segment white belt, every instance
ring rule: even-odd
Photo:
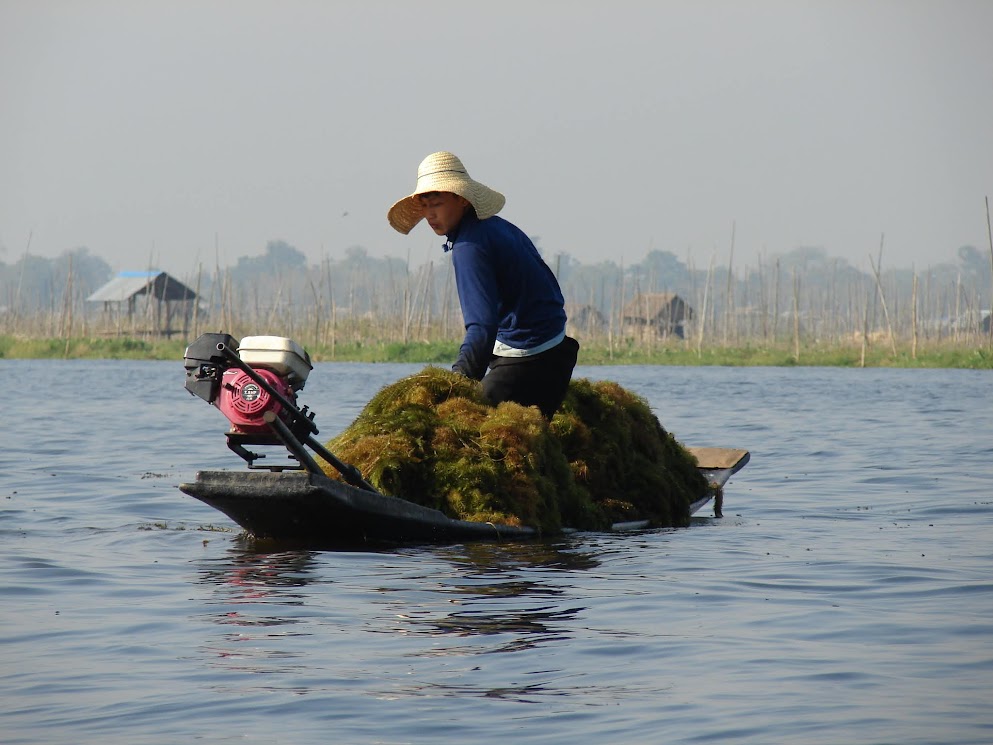
[[[553,348],[562,342],[566,335],[564,329],[562,332],[548,341],[535,347],[527,349],[521,349],[509,346],[499,341],[494,342],[493,355],[504,357],[523,357],[536,355]]]

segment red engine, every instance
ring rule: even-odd
[[[302,389],[313,367],[308,352],[286,337],[260,336],[244,337],[240,343],[228,333],[204,333],[187,347],[184,357],[187,390],[193,395],[218,408],[232,425],[226,435],[228,447],[248,463],[249,468],[260,468],[278,472],[288,469],[305,470],[315,475],[323,475],[324,471],[307,449],[311,449],[342,474],[348,484],[378,494],[355,467],[342,462],[314,438],[319,432],[307,407],[297,408],[296,393]],[[290,458],[270,465],[256,465],[256,461],[267,456],[246,447],[263,447],[283,444]]]
[[[263,415],[267,410],[278,414],[282,407],[279,401],[253,380],[243,370],[236,368],[228,368],[222,375],[220,388],[215,404],[230,422],[234,431],[245,433],[267,433],[270,427],[263,421]],[[296,404],[295,393],[286,379],[267,369],[258,368],[254,371],[291,403]]]

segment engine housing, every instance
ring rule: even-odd
[[[216,403],[217,408],[222,412],[232,425],[235,431],[246,433],[264,433],[270,431],[262,416],[268,411],[278,414],[282,408],[278,399],[271,395],[245,372],[236,367],[227,369],[223,374]],[[285,377],[266,369],[259,368],[254,371],[276,391],[294,405],[297,397]]]

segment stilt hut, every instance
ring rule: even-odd
[[[623,324],[628,332],[643,337],[649,335],[664,337],[674,335],[683,339],[685,323],[693,319],[693,310],[681,297],[673,293],[638,293],[623,309]]]
[[[598,309],[591,305],[566,304],[567,324],[567,333],[577,338],[594,338],[604,333],[607,326],[607,320]]]
[[[175,333],[187,334],[193,309],[198,300],[196,293],[166,272],[158,271],[123,271],[88,297],[87,302],[102,303],[104,316],[110,328],[120,333],[171,337]],[[180,328],[173,328],[178,321]]]

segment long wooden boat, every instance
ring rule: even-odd
[[[228,447],[248,463],[249,471],[201,471],[194,482],[180,484],[180,490],[223,512],[254,537],[320,546],[380,543],[455,542],[474,540],[507,540],[533,538],[540,534],[533,528],[452,519],[437,510],[378,492],[353,466],[342,462],[317,440],[313,413],[296,405],[296,392],[302,388],[312,367],[309,356],[298,344],[284,337],[245,337],[239,342],[226,333],[205,333],[186,349],[186,390],[222,411],[233,427],[226,434]],[[748,451],[722,448],[690,448],[710,486],[689,508],[692,515],[713,499],[715,515],[721,515],[723,485],[750,460]],[[291,465],[258,465],[265,455],[250,449],[275,446],[290,459]],[[345,481],[327,478],[315,455],[337,470]],[[650,527],[648,520],[615,524],[616,530]]]
[[[321,473],[301,471],[201,471],[194,482],[180,484],[181,490],[224,513],[253,537],[318,547],[331,547],[340,545],[383,544],[448,543],[481,540],[515,540],[535,538],[540,534],[533,528],[452,519],[437,510],[331,479]],[[724,484],[749,462],[749,454],[746,450],[719,448],[689,448],[712,488],[689,506],[692,515],[713,501],[715,515],[721,516]],[[652,527],[648,521],[616,523],[611,530],[619,531]]]

